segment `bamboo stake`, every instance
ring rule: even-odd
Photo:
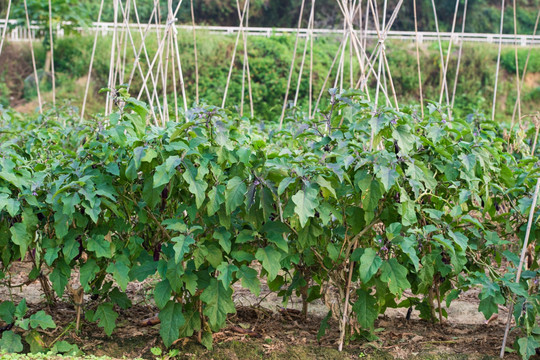
[[[434,16],[437,35],[439,48],[440,58],[441,63],[441,67],[443,70],[445,66],[445,62],[442,48],[442,44],[440,34],[438,21],[438,17],[436,7],[434,0],[431,0],[432,7]],[[448,103],[448,89],[446,81],[446,77],[445,76],[442,80],[442,86],[446,92],[447,100]]]
[[[115,66],[114,62],[116,46],[117,29],[118,15],[118,0],[113,0],[114,16],[114,26],[112,42],[111,50],[110,55],[109,76],[108,81],[108,88],[111,89],[116,85],[113,83],[114,79],[114,70]],[[106,99],[105,117],[109,114],[112,108],[111,95],[109,94]]]
[[[305,4],[305,0],[302,0],[299,17],[296,36],[290,68],[288,77],[287,86],[285,92],[284,100],[283,104],[282,111],[280,118],[280,124],[279,129],[282,130],[283,122],[287,105],[288,95],[290,88],[292,76],[293,71],[296,58],[296,54],[298,45],[299,35],[300,30],[302,21],[304,8]]]
[[[8,0],[8,4],[5,21],[5,26],[2,33],[2,37],[0,41],[0,54],[1,56],[3,46],[7,31],[10,12],[12,0]]]
[[[533,197],[531,208],[529,215],[527,228],[521,253],[520,260],[517,271],[516,276],[515,282],[518,283],[520,279],[526,255],[527,247],[530,234],[533,222],[534,214],[536,207],[537,200],[540,188],[540,176],[537,181],[535,191]],[[514,295],[510,304],[502,345],[501,344],[500,359],[504,358],[506,344],[507,340],[512,317],[515,298],[515,295]]]
[[[143,87],[141,89],[137,98],[140,98],[144,89],[146,86],[148,79],[151,75],[156,62],[159,58],[160,53],[162,52],[165,44],[165,37],[159,41],[158,49],[156,53],[151,63],[150,63],[147,75],[143,79]],[[173,18],[175,18],[180,8],[182,1],[180,0],[177,6],[173,15]],[[176,41],[176,31],[178,30],[174,29],[175,48],[179,47]],[[168,23],[166,26],[166,30],[174,25],[172,23]],[[183,77],[181,80],[183,84]],[[158,85],[156,83],[154,86]]]
[[[40,91],[39,87],[40,83],[39,82],[39,78],[37,72],[36,62],[35,57],[33,45],[33,39],[31,39],[30,42],[30,46],[32,62],[34,74],[36,85],[38,99],[39,109],[40,114],[43,114],[42,103]],[[27,0],[24,0],[25,13],[26,17],[27,26],[29,34],[31,35],[30,24],[30,23],[27,4]]]
[[[460,67],[462,55],[463,43],[463,36],[465,32],[466,17],[467,13],[468,0],[465,0],[464,7],[464,11],[462,23],[461,39],[459,48],[457,64],[456,69],[456,73],[453,88],[451,104],[451,108],[453,109],[454,107],[455,98],[459,76]]]
[[[521,92],[520,79],[519,70],[518,49],[518,45],[516,40],[515,43],[515,55],[516,71],[517,93],[518,113],[518,117],[519,118],[521,123]],[[517,38],[517,25],[516,6],[516,0],[514,0],[513,3],[513,10],[514,32],[514,37]],[[511,124],[513,125],[515,118],[514,114],[513,113]]]
[[[51,62],[52,84],[52,93],[53,107],[57,106],[56,105],[56,95],[55,76],[54,55],[54,45],[53,41],[52,24],[52,9],[51,0],[48,1],[49,13],[49,27],[51,55]],[[64,121],[64,126],[65,124],[65,119]],[[7,27],[7,22],[6,25]]]
[[[137,52],[131,31],[128,27],[128,33],[132,46],[135,57],[133,65],[128,82],[128,89],[129,91],[136,70],[139,69],[142,79],[146,78],[139,60],[141,54],[144,50],[144,53],[147,64],[150,64],[150,61],[147,49],[145,43],[147,35],[148,35],[152,20],[157,15],[156,6],[156,0],[154,0],[154,6],[144,33],[142,31],[142,25],[141,25],[138,13],[136,0],[133,0],[133,4],[135,16],[137,22],[140,38],[141,36],[141,44]],[[150,93],[148,87],[143,83],[144,88],[147,95],[150,108],[154,121],[155,125],[158,126],[158,122],[153,103],[153,97]],[[151,79],[153,84],[157,84],[155,79],[152,72],[150,72]],[[155,87],[154,89],[154,95],[155,93]]]
[[[314,21],[312,21],[310,31],[310,58],[309,81],[309,95],[308,93],[309,98],[308,103],[308,116],[311,117],[312,112],[313,90],[313,58],[314,42],[313,33],[314,25]],[[312,0],[312,7],[314,10],[315,6],[316,0]]]
[[[383,59],[382,58],[382,51],[379,55],[378,60],[378,72],[379,80],[380,80],[381,75]],[[381,85],[380,81],[378,81],[377,84],[376,88],[375,101],[376,106],[378,106],[379,93]],[[383,16],[382,23],[383,21],[382,28],[386,27],[385,26],[385,17],[387,4],[387,0],[384,0],[383,9]],[[374,19],[376,17],[378,23],[379,19],[379,14],[377,13],[374,15]],[[381,41],[382,40],[379,35],[379,41]],[[377,7],[375,7],[375,11],[377,11]]]
[[[184,113],[186,113],[188,108],[187,103],[187,95],[185,90],[185,86],[181,61],[178,44],[177,33],[176,25],[173,25],[173,41],[174,43],[176,56],[178,73],[179,77],[182,95],[183,99]],[[187,118],[186,116],[186,120],[187,122]]]
[[[530,47],[528,51],[527,57],[524,65],[524,69],[522,74],[520,75],[522,76],[520,86],[519,84],[520,90],[522,90],[528,65],[532,49],[532,47]],[[536,35],[539,22],[540,18],[540,9],[537,15],[533,32],[533,40]],[[515,117],[518,104],[518,99],[516,99],[516,100],[513,111],[512,119],[512,123],[514,123],[514,117]]]
[[[501,10],[500,33],[498,53],[496,69],[494,89],[493,97],[492,112],[492,122],[495,118],[496,100],[497,96],[497,92],[499,73],[501,56],[502,46],[503,20],[504,22],[504,12],[505,0],[501,0]]]
[[[422,84],[421,68],[420,63],[419,47],[418,32],[417,13],[416,0],[413,0],[413,8],[414,16],[415,32],[416,38],[415,42],[416,46],[417,70],[418,72],[419,90],[421,106],[421,112],[423,118],[424,116],[424,102]]]
[[[302,76],[306,58],[307,50],[309,39],[309,30],[306,34],[306,36],[301,63],[298,76],[297,86],[294,99],[294,106],[298,105],[297,104],[300,88]],[[312,5],[308,22],[308,29],[313,26],[312,25],[314,15],[314,11],[313,2],[312,0]]]
[[[228,90],[229,87],[235,60],[240,36],[243,30],[244,18],[246,14],[247,10],[248,1],[246,0],[243,8],[242,15],[240,21],[240,27],[237,35],[233,52],[230,65],[226,84],[223,98],[222,103],[222,108],[224,108],[225,107]]]
[[[144,72],[142,68],[141,63],[138,59],[139,54],[142,50],[142,47],[137,51],[133,37],[130,27],[127,27],[127,37],[129,38],[132,48],[134,54],[136,58],[133,64],[133,68],[128,81],[128,91],[135,72],[138,69],[142,77],[144,78]],[[150,111],[152,115],[155,125],[159,126],[153,103],[153,96],[151,96],[148,87],[145,88],[150,108]],[[144,46],[146,58],[149,63],[148,54],[144,45],[145,37],[147,33],[143,36],[141,26],[139,20],[136,3],[136,0],[133,0],[133,5],[139,30],[142,40],[142,45]],[[150,20],[154,17],[155,12],[155,8],[151,15]],[[153,73],[152,76],[153,83],[156,84],[156,82],[153,77]],[[154,89],[154,95],[156,90]],[[120,3],[121,7],[123,5]]]
[[[318,97],[312,114],[311,115],[312,119],[314,117],[321,99],[327,83],[330,77],[338,57],[340,53],[340,50],[346,40],[345,40],[340,43],[340,44],[332,62],[322,86]],[[350,36],[346,33],[346,37]]]
[[[81,124],[84,118],[85,108],[87,100],[89,89],[91,78],[92,69],[94,60],[97,43],[97,39],[98,37],[99,31],[96,31],[90,60],[89,70],[87,78],[85,93],[84,97],[83,98],[83,102],[81,112],[80,120]],[[98,24],[101,20],[102,12],[103,10],[104,0],[101,0],[101,3],[98,15]]]
[[[175,62],[173,58],[172,64],[171,62],[172,67],[173,87],[174,98],[175,110],[175,121],[178,122],[178,105],[177,86],[176,81]],[[172,49],[174,45],[172,43],[172,37],[170,37],[170,41],[169,45]]]
[[[164,67],[162,75],[163,83],[163,97],[164,117],[162,121],[164,127],[169,120],[168,101],[167,94],[168,66],[170,58],[171,46],[171,30],[169,29],[165,35],[167,38],[167,43],[165,61]],[[172,0],[168,0],[168,11],[167,22],[175,21],[172,18]]]
[[[199,68],[198,63],[197,42],[195,26],[195,18],[194,13],[193,0],[190,1],[190,6],[192,21],[193,40],[194,42],[194,51],[195,71],[196,93],[196,104],[200,103],[199,102]]]
[[[444,86],[441,86],[440,96],[439,99],[439,103],[442,103],[443,96],[446,88],[447,104],[448,106],[449,104],[448,88],[447,81],[447,71],[450,58],[453,41],[453,37],[457,18],[457,14],[459,9],[459,1],[461,0],[456,0],[455,8],[452,25],[451,32],[451,36],[448,47],[446,59],[444,63],[443,72]]]
[[[243,65],[247,72],[248,88],[248,93],[250,104],[250,110],[251,118],[255,117],[254,116],[254,109],[252,91],[251,77],[249,61],[249,57],[247,51],[248,42],[247,41],[247,36],[246,32],[242,29],[243,42],[244,48],[244,58],[243,63],[245,63],[245,66]],[[248,3],[245,18],[245,28],[249,27],[249,14],[250,4],[248,0]],[[241,17],[240,6],[237,0],[237,9],[239,20]],[[244,99],[244,90],[242,90],[242,99]],[[242,79],[243,83],[244,88],[244,73]]]

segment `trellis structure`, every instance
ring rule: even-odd
[[[167,0],[167,13],[161,14],[158,0],[151,0],[154,6],[149,21],[144,24],[140,22],[136,0],[102,0],[96,20],[99,24],[105,6],[112,6],[114,10],[114,21],[110,59],[108,87],[112,89],[125,83],[130,87],[136,76],[143,83],[136,97],[149,103],[153,121],[157,126],[171,120],[169,109],[173,108],[174,120],[179,120],[179,115],[187,110],[188,105],[199,101],[199,82],[196,34],[196,18],[193,9],[193,0],[177,1]],[[388,34],[403,4],[403,0],[398,1],[394,8],[388,8],[388,0],[335,0],[343,16],[343,31],[337,52],[320,89],[314,89],[313,72],[314,61],[313,54],[315,33],[314,20],[316,9],[316,0],[303,0],[300,8],[295,42],[280,117],[281,125],[288,105],[297,105],[301,82],[307,81],[309,85],[307,112],[311,118],[317,113],[322,96],[331,87],[339,89],[355,88],[364,90],[369,98],[368,84],[375,82],[374,100],[377,104],[381,98],[389,105],[399,109],[399,101],[395,88],[386,50]],[[248,51],[248,35],[245,30],[249,25],[249,14],[250,0],[237,0],[239,22],[221,105],[226,106],[232,74],[237,70],[237,61],[241,62],[242,78],[240,113],[244,114],[244,93],[248,93],[250,116],[254,116],[254,104],[258,99],[253,99]],[[178,26],[176,16],[183,5],[190,7],[195,57],[195,99],[188,99],[182,69],[182,58],[178,46]],[[439,30],[437,10],[434,0],[431,1],[439,47],[441,75],[439,102],[452,108],[455,99],[464,41],[458,41],[459,47],[455,77],[452,84],[448,77],[453,40],[449,42],[445,57]],[[468,2],[460,10],[460,2],[456,0],[451,33],[452,38],[462,39],[466,36],[465,25]],[[502,0],[499,45],[492,104],[492,119],[495,115],[501,51],[503,40],[503,28],[505,0]],[[526,70],[521,73],[516,65],[516,89],[518,94],[511,121],[522,118],[520,94]],[[419,46],[422,40],[419,35],[416,19],[416,0],[413,1],[415,19],[416,47],[419,87],[419,98],[423,109],[422,79]],[[96,46],[101,39],[96,31],[81,114],[81,120],[85,118],[86,104],[90,86]],[[153,55],[146,44],[150,37],[155,37],[159,46]],[[105,115],[112,111],[112,97],[108,95],[105,108]],[[458,14],[462,14],[461,33],[455,33]],[[52,55],[53,103],[55,102],[54,56]],[[38,85],[37,67],[31,46],[35,81]],[[376,32],[377,41],[368,41],[367,33]],[[3,27],[0,54],[6,35],[7,27]],[[43,103],[38,86],[37,92],[40,111]],[[9,0],[5,22],[9,20],[11,4]],[[50,21],[50,40],[53,44],[52,21]],[[51,20],[54,12],[49,2],[49,15]],[[31,25],[28,15],[26,23],[29,33]],[[173,94],[168,94],[167,90],[172,82]],[[512,4],[516,24],[515,0]],[[292,79],[296,69],[299,77]],[[174,104],[167,103],[173,97]],[[513,34],[517,36],[515,25]],[[518,61],[516,44],[516,62]],[[346,70],[346,58],[349,66]]]

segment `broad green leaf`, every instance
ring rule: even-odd
[[[383,262],[381,269],[381,280],[387,283],[389,288],[390,292],[395,295],[401,295],[403,291],[407,289],[411,286],[407,278],[407,269],[399,263],[395,258],[392,258],[387,261]]]
[[[376,299],[366,291],[362,289],[358,289],[356,292],[358,296],[357,299],[352,308],[355,313],[356,313],[358,321],[361,326],[366,329],[373,329],[375,320],[377,319],[379,313]]]
[[[209,317],[208,318],[210,326],[213,331],[218,331],[225,323],[227,314],[236,312],[235,306],[232,300],[232,289],[229,287],[225,288],[217,279],[212,278],[208,287],[203,292],[200,298],[205,304],[203,314]]]
[[[259,296],[261,289],[260,282],[258,278],[258,273],[256,270],[249,267],[243,264],[239,270],[238,269],[237,276],[241,279],[241,283],[243,287],[249,289],[255,296]]]
[[[301,226],[304,227],[309,219],[310,218],[315,216],[315,210],[319,204],[318,195],[318,190],[310,186],[305,188],[305,191],[303,190],[298,191],[295,195],[292,196],[292,200],[296,206],[295,207],[295,212],[299,217]]]
[[[225,186],[221,185],[217,185],[210,190],[208,194],[209,201],[207,207],[207,212],[209,216],[213,216],[220,208],[220,207],[225,201],[224,192],[225,194]]]
[[[109,297],[112,302],[117,305],[124,310],[129,308],[133,305],[125,292],[120,291],[118,287],[114,287],[112,291],[109,292]]]
[[[319,184],[324,193],[325,191],[330,194],[335,198],[337,198],[336,192],[331,183],[327,180],[321,176],[319,175],[316,180],[317,184]]]
[[[501,296],[486,296],[480,300],[479,307],[478,306],[479,311],[483,313],[486,319],[489,319],[493,314],[498,313],[498,305],[500,305],[504,304],[504,298]]]
[[[30,352],[34,354],[40,352],[44,352],[46,345],[41,336],[38,332],[37,330],[30,330],[24,337],[25,341],[27,342],[30,347]]]
[[[418,241],[414,235],[397,239],[394,239],[394,241],[409,258],[412,262],[417,272],[419,269],[420,261],[417,254],[416,250],[418,247]]]
[[[5,323],[10,324],[14,321],[15,309],[15,305],[10,301],[4,301],[0,303],[0,319],[4,321]]]
[[[48,266],[51,266],[54,261],[58,258],[58,254],[60,250],[60,248],[59,247],[55,247],[53,248],[48,248],[45,253],[44,258],[45,261]]]
[[[81,285],[84,289],[86,292],[90,291],[90,287],[89,284],[95,277],[95,275],[100,271],[99,267],[93,259],[88,259],[86,263],[80,268],[80,281]]]
[[[278,273],[281,268],[280,262],[281,260],[281,253],[275,249],[271,246],[266,246],[268,247],[258,249],[255,255],[256,259],[260,261],[263,267],[268,273],[268,280],[270,281],[274,280]]]
[[[416,213],[415,204],[414,202],[410,200],[405,200],[407,201],[402,201],[402,202],[398,207],[398,212],[402,217],[402,222],[403,226],[410,226],[416,224],[418,220],[417,221]]]
[[[469,172],[473,170],[475,166],[476,162],[476,156],[473,154],[461,154],[458,156],[466,170],[467,171]]]
[[[106,270],[108,273],[112,274],[113,277],[123,291],[126,291],[129,280],[129,275],[130,267],[121,261],[117,261],[109,264]]]
[[[23,258],[25,257],[27,250],[29,246],[32,241],[32,238],[28,232],[25,224],[21,223],[15,223],[10,229],[11,234],[13,243],[20,247],[20,257]]]
[[[450,230],[449,233],[450,237],[454,240],[460,249],[464,251],[468,248],[468,238],[462,233],[458,231],[454,232]]]
[[[174,244],[173,248],[175,253],[175,261],[178,265],[183,261],[184,255],[190,252],[190,245],[194,244],[195,240],[190,236],[180,235],[171,239]]]
[[[156,168],[153,180],[153,187],[156,188],[166,184],[170,182],[176,171],[176,167],[181,164],[181,160],[177,155],[171,156],[162,164],[156,167]]]
[[[79,253],[79,249],[80,245],[78,241],[74,238],[70,238],[65,241],[62,250],[63,255],[64,253],[64,257],[68,263],[76,257]]]
[[[217,270],[219,274],[218,273],[217,279],[222,282],[223,286],[227,289],[231,284],[232,280],[234,276],[234,273],[238,271],[238,267],[232,264],[231,264],[224,262],[218,266],[216,270]]]
[[[227,214],[232,214],[237,208],[239,206],[243,203],[245,199],[245,195],[247,191],[247,187],[242,179],[236,176],[229,180],[225,192],[225,202]]]
[[[289,186],[290,185],[296,181],[296,179],[290,177],[286,177],[279,183],[278,190],[278,195],[281,196]]]
[[[98,325],[100,327],[102,327],[107,335],[110,336],[116,326],[116,321],[118,314],[113,309],[113,303],[104,303],[99,305],[95,313],[94,317],[94,321],[99,320]]]
[[[188,189],[195,196],[197,208],[201,207],[205,199],[206,195],[206,191],[208,184],[204,180],[198,179],[196,173],[198,169],[194,168],[192,170],[188,169],[184,172],[183,177],[189,185]]]
[[[536,340],[534,336],[530,336],[524,337],[517,340],[518,345],[520,354],[524,360],[527,360],[532,356],[536,355],[536,349],[540,347],[540,343]]]
[[[52,283],[53,290],[57,293],[60,298],[62,296],[69,281],[71,273],[71,269],[62,259],[58,259],[55,266],[53,270],[49,276],[49,278]]]
[[[409,125],[399,125],[393,130],[392,135],[395,140],[397,140],[398,145],[400,149],[400,153],[407,155],[413,148],[415,140],[411,129]]]
[[[20,335],[16,334],[11,330],[3,333],[0,342],[0,349],[5,352],[10,353],[18,353],[23,350],[23,346]]]
[[[360,265],[359,270],[360,274],[360,278],[362,282],[366,283],[376,274],[382,263],[382,259],[378,256],[375,250],[371,248],[366,248],[364,252],[360,258]]]
[[[168,280],[164,279],[155,285],[154,290],[154,298],[156,305],[159,309],[163,309],[167,304],[171,298],[172,294],[172,289]]]
[[[231,233],[228,232],[225,228],[221,227],[220,226],[213,234],[213,238],[218,240],[221,247],[227,254],[229,254],[231,250]]]
[[[51,316],[47,314],[42,310],[41,310],[36,313],[30,316],[30,326],[33,328],[41,327],[42,329],[55,328],[56,328],[56,325]]]
[[[384,187],[386,192],[388,192],[396,182],[396,181],[399,177],[399,175],[397,171],[396,170],[389,167],[381,167],[381,169],[377,172],[377,176],[381,181]]]
[[[12,217],[16,216],[19,211],[20,205],[19,201],[10,198],[9,195],[0,193],[0,212],[5,208],[10,216]]]
[[[111,243],[107,241],[103,235],[96,235],[88,239],[87,249],[94,252],[98,258],[102,257],[107,258],[111,258],[112,256],[111,247]]]
[[[379,181],[375,180],[372,180],[366,189],[362,191],[361,197],[362,201],[363,208],[366,212],[370,212],[375,211],[378,207],[379,201],[382,196],[381,187]]]
[[[167,348],[171,346],[173,342],[179,338],[179,333],[180,329],[185,323],[185,319],[182,312],[182,304],[176,302],[170,299],[163,308],[158,315],[161,322],[160,329],[160,334],[163,340],[164,344]]]

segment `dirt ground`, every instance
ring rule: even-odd
[[[503,306],[499,310],[499,318],[487,325],[482,314],[478,312],[478,290],[471,290],[452,303],[448,310],[448,320],[442,324],[435,324],[419,319],[417,311],[413,311],[410,321],[405,318],[407,309],[390,309],[376,321],[376,339],[359,339],[348,343],[342,353],[336,351],[339,332],[337,321],[330,321],[330,327],[319,342],[317,336],[321,321],[328,310],[321,302],[310,305],[308,318],[304,319],[295,311],[283,311],[282,301],[263,284],[260,297],[256,297],[246,290],[236,285],[234,295],[237,306],[237,313],[229,317],[227,327],[214,335],[214,350],[208,351],[193,339],[186,339],[173,346],[180,351],[178,359],[355,359],[363,358],[380,359],[488,359],[498,357],[507,312]],[[77,334],[73,331],[67,332],[63,339],[76,344],[87,354],[99,356],[105,355],[117,358],[156,358],[149,349],[162,346],[159,335],[159,325],[143,327],[138,322],[154,315],[156,310],[152,303],[151,282],[137,283],[129,283],[127,292],[134,306],[127,310],[119,310],[118,326],[110,339],[96,324],[83,321],[81,332]],[[0,287],[0,301],[11,299],[18,301],[25,296],[31,313],[42,309],[52,316],[58,327],[50,332],[45,332],[45,338],[55,339],[76,317],[76,310],[69,299],[50,306],[44,303],[39,282],[11,291],[6,287]],[[12,284],[24,283],[30,266],[25,263],[14,264]],[[287,309],[299,309],[301,305],[299,299],[293,297],[287,305]],[[507,354],[506,359],[519,359],[515,354]],[[85,298],[86,307],[92,307],[92,300]],[[243,334],[241,329],[250,330],[250,335]],[[513,342],[513,333],[509,343]]]

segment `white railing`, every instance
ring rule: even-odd
[[[516,44],[523,46],[540,46],[540,36],[524,35],[481,33],[453,33],[421,32],[417,33],[410,31],[389,31],[385,39],[407,40],[412,41],[416,39],[421,42],[442,41],[465,42],[502,43],[507,45]],[[30,30],[25,26],[17,26],[17,22],[11,20],[7,35],[7,40],[14,41],[28,41],[37,39],[41,37],[41,27],[34,24],[30,26]],[[290,28],[247,27],[242,29],[248,36],[263,36],[267,37],[287,35],[295,35],[298,29]],[[115,23],[94,22],[91,27],[75,29],[84,34],[100,32],[103,37],[112,34],[115,28]],[[240,31],[240,27],[208,26],[195,26],[196,31],[203,31],[213,34],[234,34]],[[343,36],[343,29],[313,29],[314,36]],[[378,36],[375,30],[357,31],[359,36],[377,40]],[[163,30],[167,25],[158,25],[152,24],[149,31]],[[192,30],[192,25],[176,25],[176,28],[188,31]],[[299,29],[300,37],[308,36],[310,29]],[[56,35],[60,37],[65,36],[62,27],[58,25]],[[122,23],[117,23],[117,31],[125,31],[127,27]],[[131,23],[127,25],[132,31],[138,31],[139,25]],[[0,20],[0,34],[6,25],[4,20]],[[147,25],[142,23],[141,28],[146,29]]]

